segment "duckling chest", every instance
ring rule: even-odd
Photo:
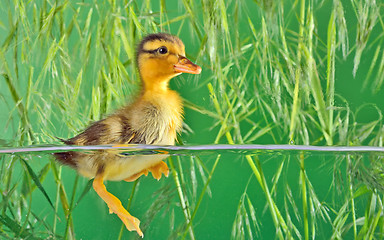
[[[177,132],[181,130],[182,122],[182,106],[180,97],[173,95],[165,97],[163,96],[152,96],[156,98],[145,99],[137,110],[141,113],[132,114],[132,125],[136,133],[140,138],[142,140],[136,141],[139,143],[166,145],[173,145],[176,138]]]

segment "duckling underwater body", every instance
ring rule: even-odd
[[[122,108],[106,118],[92,124],[78,135],[62,142],[69,145],[94,145],[117,144],[141,144],[174,145],[177,133],[181,130],[183,109],[181,99],[178,93],[168,88],[169,81],[174,77],[183,73],[200,74],[201,68],[193,63],[185,57],[185,46],[178,37],[164,33],[147,35],[138,46],[136,59],[142,83],[142,90],[133,103]],[[162,161],[168,155],[143,155],[119,157],[117,153],[89,154],[74,152],[62,152],[53,154],[57,160],[76,169],[82,175],[90,178],[94,178],[93,187],[96,192],[107,204],[111,213],[116,213],[129,231],[136,231],[140,236],[144,236],[139,227],[140,221],[128,213],[117,197],[108,192],[103,182],[105,180],[122,181],[134,181],[142,175],[151,172],[154,178],[159,180],[163,174],[167,177],[169,172],[167,164]]]

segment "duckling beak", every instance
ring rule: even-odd
[[[179,56],[179,61],[175,64],[174,65],[174,70],[178,73],[187,73],[196,74],[200,74],[201,70],[202,70],[201,67],[191,62],[190,60],[183,56]]]

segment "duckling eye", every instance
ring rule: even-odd
[[[161,54],[165,54],[169,51],[168,50],[165,46],[161,46],[163,47],[158,48],[158,52]]]

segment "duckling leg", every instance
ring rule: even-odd
[[[117,214],[124,224],[129,231],[137,231],[138,234],[143,238],[143,234],[139,227],[140,221],[136,218],[130,215],[127,210],[123,207],[119,199],[107,191],[107,190],[103,182],[103,176],[96,176],[93,182],[93,187],[96,192],[105,202],[108,206],[109,207],[110,213],[114,213]]]
[[[142,171],[129,177],[125,179],[124,180],[124,181],[131,182],[135,181],[136,180],[141,176],[143,175],[147,176],[148,174],[148,170],[146,169]]]

